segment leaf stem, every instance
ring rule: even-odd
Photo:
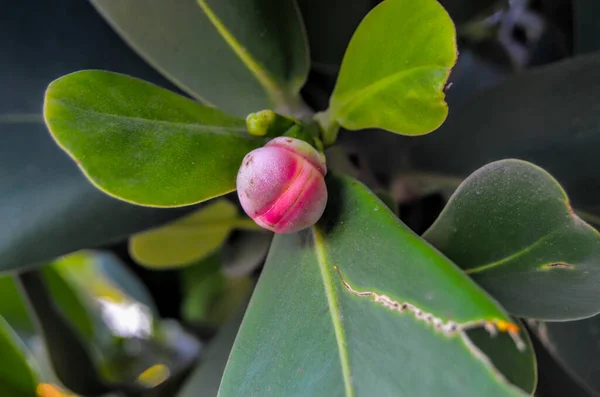
[[[314,118],[318,123],[321,129],[321,133],[323,144],[327,147],[332,145],[336,140],[339,132],[340,126],[336,121],[332,120],[332,118],[329,110],[317,113]]]

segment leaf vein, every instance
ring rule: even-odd
[[[449,71],[448,67],[436,65],[425,65],[414,68],[402,70],[366,86],[356,91],[348,98],[341,101],[342,103],[335,107],[334,113],[339,114],[342,109],[346,108],[346,113],[350,113],[348,108],[352,109],[367,98],[377,92],[382,88],[395,81],[402,78],[406,75],[417,70],[426,69],[436,69]]]
[[[333,324],[343,375],[345,392],[346,397],[354,397],[354,390],[352,384],[352,378],[347,347],[347,342],[343,327],[341,323],[341,316],[338,299],[336,295],[324,247],[324,239],[317,227],[313,227],[312,230],[319,268],[323,281],[327,298],[330,313]]]
[[[470,274],[477,273],[497,267],[503,265],[524,255],[530,252],[540,245],[544,243],[549,239],[563,230],[560,228],[556,228],[551,232],[539,238],[528,246],[514,253],[499,260],[486,264],[476,267],[465,270],[465,273]]]
[[[71,105],[63,105],[77,112],[88,114],[97,115],[109,118],[122,119],[143,123],[149,123],[177,127],[189,130],[194,130],[200,133],[209,133],[227,135],[233,135],[252,140],[257,138],[245,133],[247,132],[246,127],[232,127],[206,124],[182,122],[154,119],[150,119],[134,116],[123,115],[110,113],[100,112]]]

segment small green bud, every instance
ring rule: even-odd
[[[275,122],[277,118],[277,114],[270,110],[263,110],[258,112],[249,114],[246,119],[246,123],[248,131],[251,135],[256,136],[266,136],[269,130]]]
[[[246,118],[246,125],[249,133],[254,136],[261,136],[276,137],[282,135],[291,128],[296,126],[300,126],[301,124],[295,120],[278,114],[271,110],[262,110],[258,112],[249,114]]]

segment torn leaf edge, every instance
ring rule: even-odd
[[[416,306],[407,302],[398,302],[385,295],[376,293],[371,291],[360,291],[353,288],[345,279],[339,267],[334,265],[333,269],[338,275],[345,289],[352,294],[362,298],[366,297],[379,304],[391,310],[402,314],[406,312],[412,314],[414,318],[427,324],[432,325],[434,330],[449,338],[459,336],[464,344],[474,356],[486,366],[491,369],[494,375],[507,385],[526,395],[531,395],[510,382],[495,366],[486,354],[478,347],[473,342],[467,335],[467,331],[479,328],[484,328],[492,337],[496,336],[499,332],[506,332],[512,339],[516,347],[519,351],[523,352],[527,349],[527,345],[520,335],[520,329],[517,324],[503,320],[481,320],[464,323],[458,323],[451,320],[444,320],[420,309]]]

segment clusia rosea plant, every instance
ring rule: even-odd
[[[361,21],[347,48],[327,111],[315,112],[304,103],[299,93],[310,69],[305,32],[294,0],[198,0],[206,30],[221,37],[196,65],[200,75],[210,66],[218,78],[202,77],[195,84],[206,93],[198,102],[132,77],[100,70],[79,71],[53,81],[46,92],[44,118],[53,136],[95,186],[114,197],[146,207],[179,207],[204,202],[237,190],[242,209],[259,225],[275,233],[265,265],[234,342],[220,385],[219,396],[520,396],[533,394],[536,382],[535,357],[526,331],[519,319],[561,321],[592,316],[600,311],[595,277],[599,274],[600,242],[599,234],[576,215],[561,187],[548,173],[532,164],[512,159],[493,162],[475,172],[460,185],[435,223],[422,237],[415,234],[365,185],[345,174],[345,165],[327,161],[340,133],[379,128],[400,135],[418,136],[429,133],[441,126],[448,114],[444,91],[457,56],[455,29],[450,17],[436,0],[383,0]],[[236,66],[213,65],[211,55],[228,50]],[[222,97],[223,85],[238,83],[239,96]],[[118,16],[120,6],[98,5],[104,14]],[[178,247],[203,243],[178,238]],[[538,289],[552,291],[552,300],[538,296]],[[250,106],[239,99],[256,95]],[[223,228],[205,221],[204,228]],[[253,228],[240,220],[239,227]]]

